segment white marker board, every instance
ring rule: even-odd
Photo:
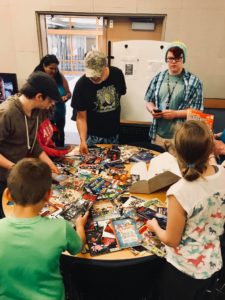
[[[131,40],[127,41],[112,42],[112,56],[114,57],[111,61],[111,65],[116,66],[122,70],[125,76],[127,91],[126,95],[121,98],[121,120],[136,122],[149,122],[153,120],[146,108],[146,104],[144,98],[147,88],[152,78],[161,71],[167,68],[165,61],[165,55],[166,49],[169,43],[157,41],[143,40]]]

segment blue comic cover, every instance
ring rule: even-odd
[[[112,223],[116,237],[117,237],[117,241],[121,249],[122,248],[127,248],[137,246],[141,244],[142,238],[140,234],[139,233],[134,220],[130,219],[123,219],[121,220],[116,220],[112,221]]]

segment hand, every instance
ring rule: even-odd
[[[215,156],[224,155],[225,155],[225,144],[220,140],[214,140],[214,148],[213,150],[215,151],[213,151],[215,155]]]
[[[155,232],[156,228],[159,227],[158,220],[157,222],[156,218],[152,218],[154,219],[148,220],[146,224],[150,231]]]
[[[75,222],[76,227],[80,226],[84,227],[87,222],[88,216],[89,216],[89,212],[87,211],[83,216],[79,215],[81,216],[78,216]]]
[[[86,142],[81,142],[79,152],[80,150],[80,154],[85,155],[87,155],[89,152],[88,147]]]
[[[61,98],[63,102],[66,102],[68,99],[68,97],[66,96],[62,96]]]
[[[220,133],[215,133],[214,136],[215,139],[219,139],[221,137],[222,133],[223,132],[218,132]]]
[[[54,173],[59,174],[60,172],[58,168],[53,164],[51,165],[50,166],[52,173]]]
[[[178,115],[176,110],[164,110],[162,113],[162,118],[165,119],[170,120],[178,118]]]
[[[153,108],[151,111],[151,113],[153,117],[153,118],[158,119],[163,117],[163,111],[159,112],[155,112]]]

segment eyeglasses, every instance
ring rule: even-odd
[[[178,58],[172,57],[167,57],[166,60],[168,62],[178,62],[182,60],[183,58],[183,56],[179,57],[176,57]]]

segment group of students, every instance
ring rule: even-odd
[[[51,300],[64,299],[64,289],[59,267],[59,259],[62,252],[66,250],[72,254],[79,253],[85,240],[84,226],[89,214],[77,218],[76,231],[64,220],[54,220],[39,216],[39,212],[51,196],[51,172],[58,172],[56,166],[39,145],[37,138],[39,123],[43,111],[47,110],[60,103],[60,111],[62,102],[56,80],[44,70],[38,70],[30,75],[20,94],[12,97],[0,105],[0,182],[1,194],[6,187],[7,198],[15,203],[13,215],[0,220],[0,241],[1,245],[0,256],[1,265],[0,272],[0,298],[5,300],[14,299],[36,299]],[[225,169],[221,166],[209,164],[209,157],[213,151],[214,143],[213,135],[205,124],[199,121],[184,121],[175,132],[173,140],[176,154],[183,177],[167,191],[168,213],[168,222],[165,230],[160,227],[155,219],[146,222],[150,230],[154,232],[166,246],[166,263],[162,273],[162,279],[160,283],[159,300],[184,299],[204,299],[204,293],[222,267],[220,239],[224,229],[225,213]],[[120,98],[126,91],[126,85],[122,71],[114,67],[107,67],[105,55],[96,51],[91,51],[85,57],[85,74],[78,80],[73,93],[72,106],[77,112],[77,125],[81,140],[80,149],[82,154],[88,153],[88,146],[97,143],[117,143],[119,130]],[[186,59],[186,51],[182,43],[171,44],[166,53],[166,60],[169,66],[169,72],[165,71],[153,78],[146,94],[149,110],[154,118],[152,133],[152,139],[172,138],[172,130],[175,120],[184,120],[188,106],[202,109],[202,83],[192,74],[184,71],[183,64]],[[69,99],[70,94],[66,93],[65,101]],[[26,158],[31,155],[37,158]]]
[[[163,270],[160,282],[159,299],[163,300],[182,299],[197,300],[204,299],[204,294],[222,267],[220,238],[222,234],[225,220],[225,170],[223,166],[209,165],[209,157],[213,149],[213,137],[207,125],[199,121],[185,121],[175,133],[174,142],[177,157],[183,178],[167,190],[168,212],[168,222],[165,230],[160,227],[156,219],[148,220],[147,225],[159,238],[166,246],[166,263]],[[60,300],[64,299],[64,287],[59,265],[60,254],[64,251],[75,254],[81,251],[85,238],[84,226],[87,222],[88,212],[76,220],[76,231],[67,221],[60,219],[50,219],[39,215],[40,211],[46,203],[51,195],[51,169],[45,162],[34,158],[24,158],[15,164],[12,168],[7,179],[7,188],[5,193],[8,199],[14,202],[13,216],[7,217],[0,220],[0,240],[1,244],[0,257],[1,264],[0,273],[0,298],[5,300],[14,299]]]

